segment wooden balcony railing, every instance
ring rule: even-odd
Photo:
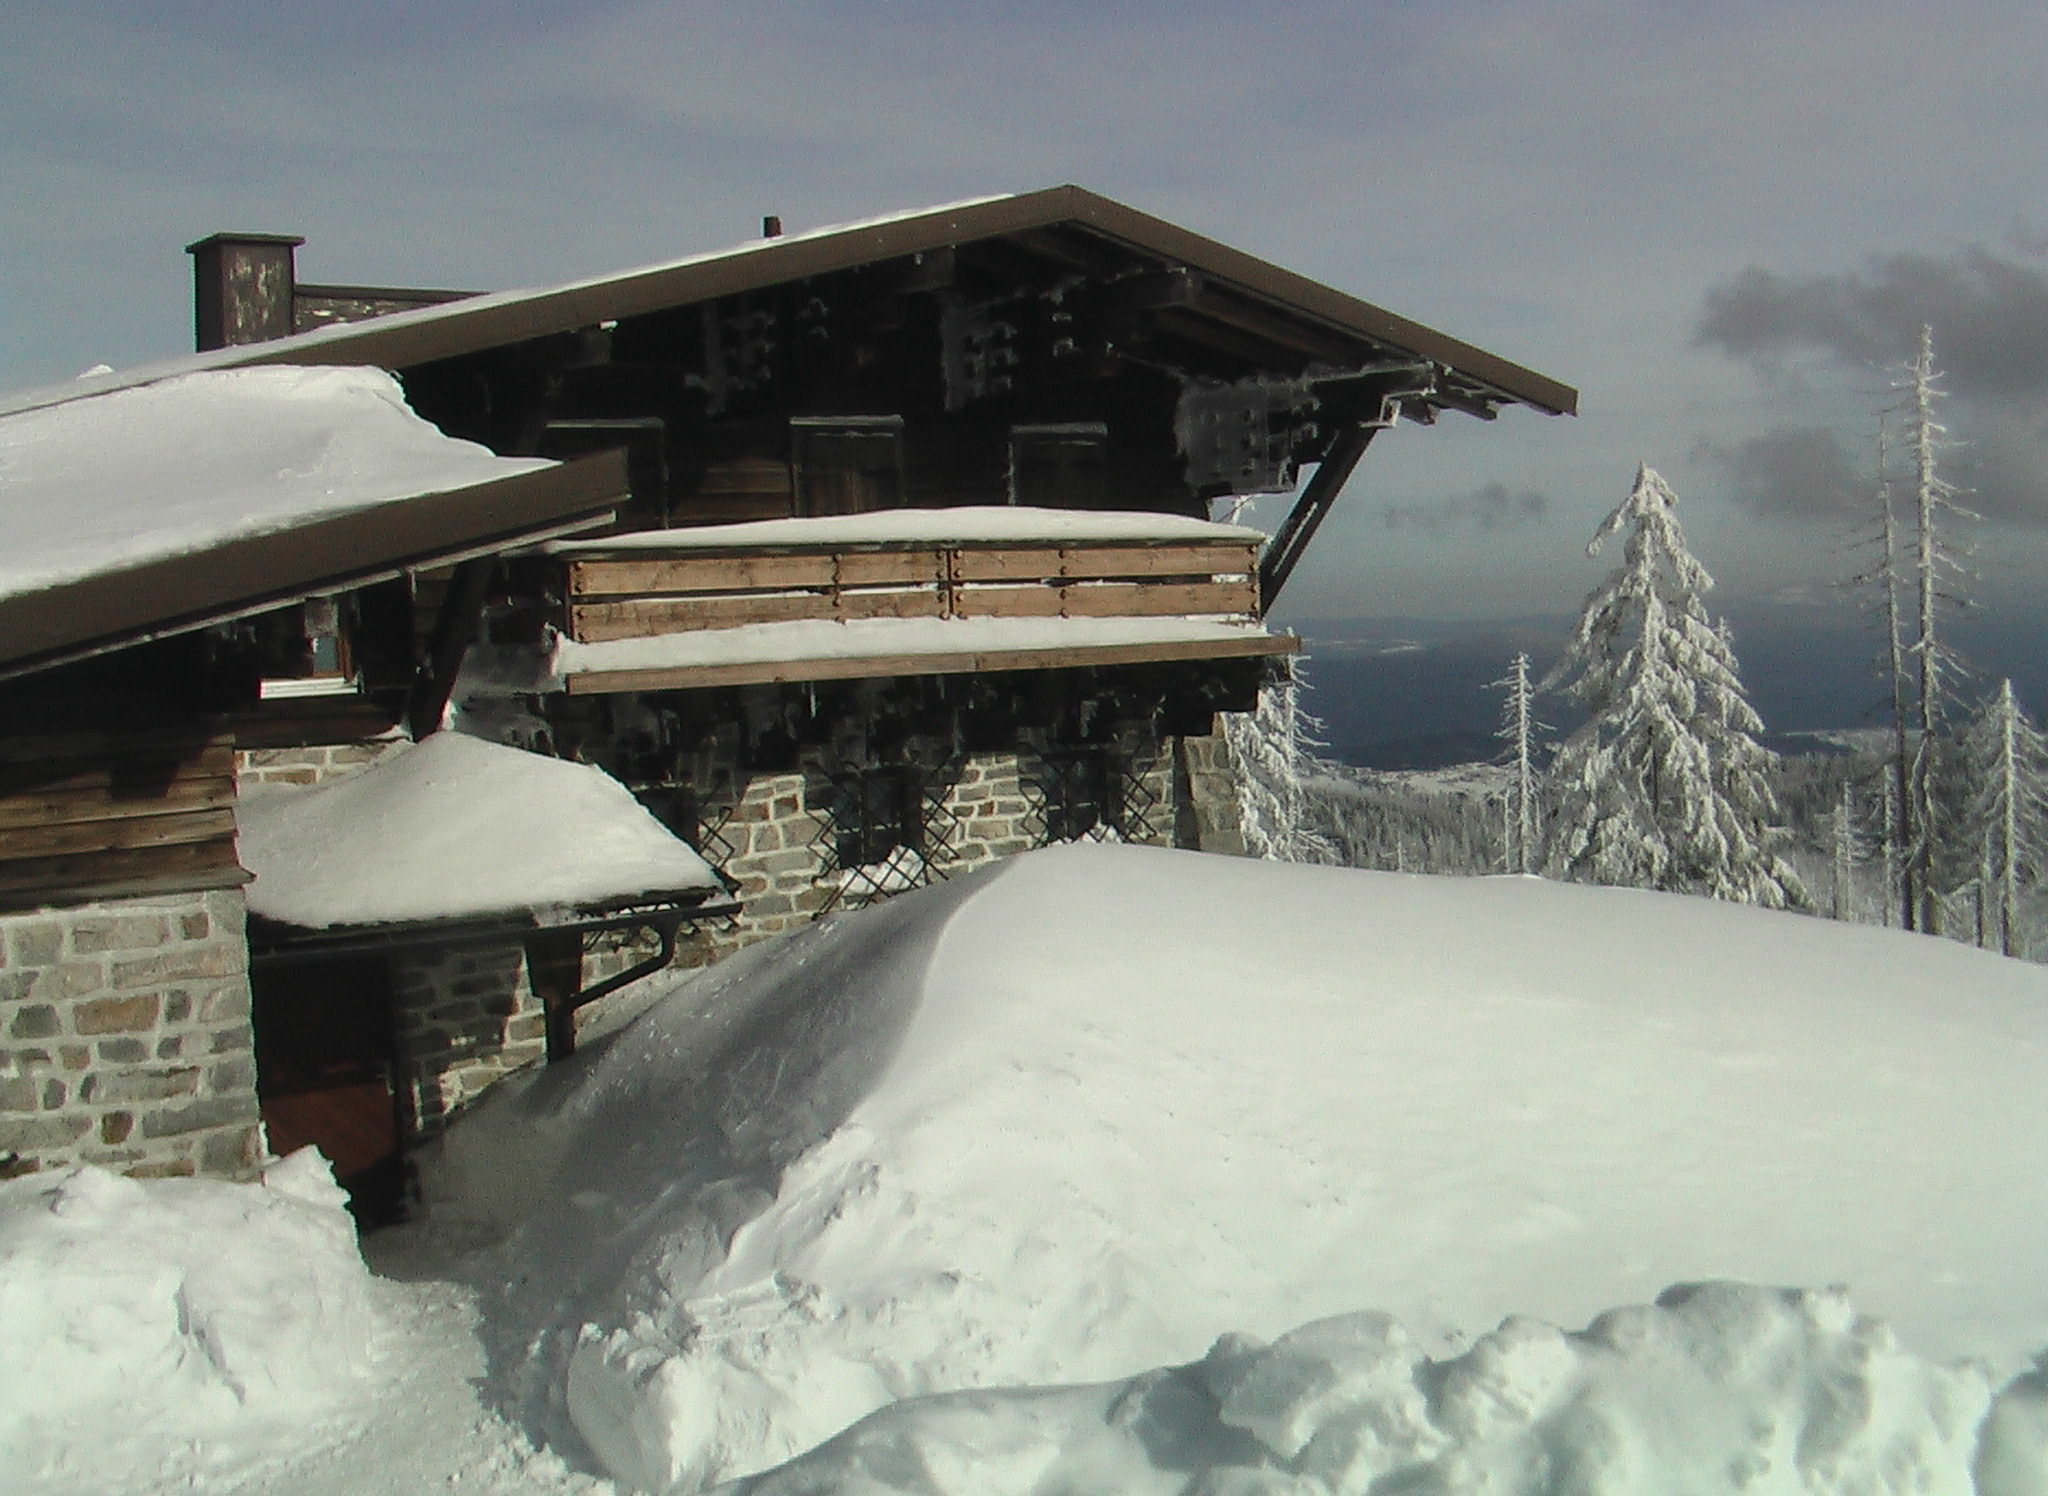
[[[1253,623],[1259,616],[1256,545],[1234,540],[1088,543],[864,543],[834,548],[724,547],[577,557],[568,561],[566,633],[585,644],[784,621],[931,618],[1019,618],[1218,617]]]

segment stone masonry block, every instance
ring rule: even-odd
[[[35,1079],[28,1076],[0,1076],[0,1111],[15,1112],[34,1112],[40,1110],[40,1089]]]
[[[10,933],[10,947],[15,963],[32,966],[46,966],[55,964],[59,958],[62,945],[62,927],[53,921],[20,926]]]
[[[149,1057],[151,1048],[140,1039],[124,1038],[102,1039],[96,1046],[97,1056],[104,1062],[119,1064],[141,1063]]]
[[[222,943],[173,952],[132,961],[114,963],[111,974],[112,984],[117,990],[128,990],[184,980],[227,977],[239,974],[244,968],[243,954],[232,946]]]
[[[196,1101],[188,1105],[149,1113],[141,1119],[144,1137],[163,1138],[236,1123],[252,1123],[259,1120],[255,1095],[223,1096]]]
[[[169,1100],[197,1094],[201,1071],[196,1067],[174,1067],[89,1076],[81,1089],[81,1100],[92,1103],[129,1104]]]
[[[71,943],[74,953],[93,954],[161,946],[169,936],[168,920],[162,915],[148,914],[89,918],[76,921],[72,926]]]
[[[187,941],[198,941],[210,938],[212,925],[209,915],[204,912],[183,914],[179,921],[179,931],[181,938]]]
[[[206,1070],[206,1079],[208,1088],[218,1093],[224,1093],[255,1088],[256,1078],[252,1061],[246,1057],[239,1057],[215,1063]]]
[[[9,1037],[21,1039],[43,1038],[57,1034],[60,1028],[57,1010],[53,1005],[42,1004],[25,1007],[17,1011],[9,1027]]]
[[[236,981],[223,984],[207,992],[201,997],[198,1016],[202,1023],[213,1024],[233,1019],[246,1019],[250,1016],[251,1002],[249,989],[245,981]]]
[[[98,961],[75,961],[48,967],[42,972],[33,989],[33,995],[39,998],[63,1000],[88,995],[105,987],[105,971]]]
[[[99,999],[78,1004],[73,1014],[75,1030],[82,1035],[144,1032],[154,1027],[159,1012],[159,999],[157,993],[143,993],[131,997]]]
[[[109,1145],[117,1145],[125,1142],[134,1129],[134,1117],[132,1113],[121,1111],[111,1111],[102,1115],[99,1122],[99,1134],[102,1142]]]
[[[251,1172],[261,1163],[264,1153],[261,1131],[258,1127],[243,1125],[210,1134],[202,1140],[200,1150],[200,1167],[206,1174],[231,1176]]]
[[[189,1158],[170,1160],[154,1161],[135,1165],[125,1171],[128,1176],[136,1179],[190,1177],[197,1173],[197,1163]]]
[[[236,1025],[213,1031],[207,1038],[208,1053],[219,1054],[248,1050],[252,1044],[252,1033],[246,1025]]]
[[[87,1117],[73,1113],[69,1115],[45,1115],[27,1118],[0,1120],[0,1150],[19,1154],[69,1146],[88,1131],[91,1125]]]

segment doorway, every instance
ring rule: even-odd
[[[321,1148],[350,1197],[350,1208],[363,1231],[398,1222],[405,1215],[406,1187],[395,1083],[397,1070],[390,969],[383,956],[352,956],[259,963],[251,973],[258,1096],[271,1150],[280,1156],[311,1143]]]

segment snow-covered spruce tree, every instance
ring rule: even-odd
[[[1336,860],[1333,847],[1308,824],[1305,783],[1315,762],[1309,751],[1316,723],[1300,705],[1301,683],[1293,660],[1286,659],[1278,676],[1261,687],[1255,712],[1220,714],[1224,736],[1236,765],[1240,822],[1248,853],[1272,860],[1327,863]]]
[[[1589,712],[1588,720],[1561,747],[1551,773],[1558,802],[1548,864],[1554,874],[1579,880],[1650,887],[1777,907],[1806,904],[1808,895],[1796,874],[1777,854],[1776,804],[1767,776],[1774,757],[1753,739],[1762,724],[1744,695],[1728,638],[1708,617],[1701,600],[1713,580],[1688,550],[1675,513],[1676,495],[1657,472],[1641,466],[1630,494],[1596,531],[1587,552],[1596,556],[1614,534],[1627,531],[1623,562],[1589,597],[1564,655],[1544,682],[1545,689],[1561,688]]]
[[[1979,853],[1978,893],[1981,923],[2007,956],[2023,954],[2018,920],[2023,899],[2038,880],[2044,861],[2044,826],[2048,826],[2048,739],[2028,718],[2017,701],[2008,678],[1985,706],[1962,741],[1963,760],[1974,791],[1967,808],[1966,835]],[[1980,932],[1979,944],[1992,943]]]
[[[1541,861],[1534,750],[1536,735],[1546,727],[1534,715],[1535,688],[1529,676],[1529,657],[1525,651],[1516,656],[1508,676],[1489,685],[1506,692],[1496,737],[1505,744],[1503,758],[1514,774],[1504,797],[1503,824],[1503,864],[1505,872],[1532,874]]]

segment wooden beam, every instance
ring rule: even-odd
[[[980,586],[961,588],[954,597],[954,613],[960,617],[1151,617],[1225,614],[1248,618],[1256,615],[1257,590],[1250,578],[1239,583],[1167,583],[1088,582],[1062,586]]]
[[[1333,440],[1315,474],[1267,548],[1259,575],[1263,611],[1268,612],[1353,470],[1380,428],[1376,425],[1359,424],[1348,427]]]
[[[589,673],[569,676],[564,684],[569,695],[584,695],[647,691],[705,689],[735,685],[1034,670],[1270,656],[1299,652],[1301,641],[1292,635],[1258,635],[1239,640],[1179,640],[1142,644],[1071,646],[1066,648],[762,662]]]
[[[236,828],[235,811],[231,805],[193,810],[138,814],[67,823],[16,824],[0,830],[0,862],[120,850],[154,848],[225,840],[231,844]]]
[[[0,792],[0,837],[8,828],[103,821],[166,812],[233,806],[236,796],[235,780],[230,776],[176,776],[155,791],[139,797],[133,789],[116,789],[105,772],[11,794]]]

